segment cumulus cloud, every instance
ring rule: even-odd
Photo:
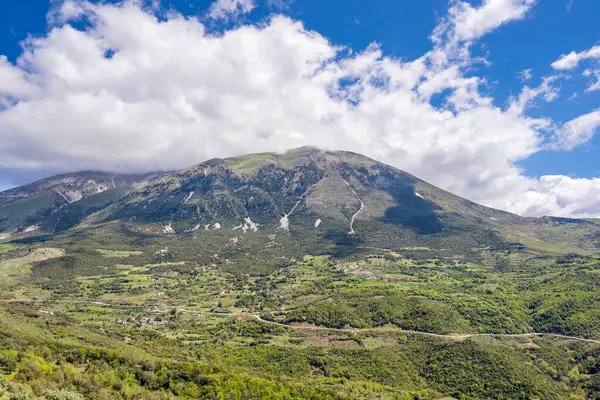
[[[28,81],[28,77],[25,71],[12,65],[5,56],[0,55],[0,110],[10,104],[11,99],[25,98],[25,99],[29,98],[38,92],[38,87],[34,84]]]
[[[539,179],[534,190],[529,191],[525,196],[521,206],[524,214],[533,213],[552,214],[555,210],[560,209],[564,215],[576,216],[581,218],[596,217],[600,214],[600,179],[577,179],[560,175],[558,176],[544,176]]]
[[[450,15],[434,33],[432,50],[416,60],[405,61],[386,56],[376,44],[353,55],[297,21],[278,15],[263,23],[232,28],[217,36],[196,19],[172,13],[160,19],[134,1],[115,4],[69,1],[52,16],[57,23],[46,36],[29,39],[15,66],[4,59],[0,66],[13,75],[15,84],[0,86],[0,100],[7,105],[0,109],[0,170],[64,172],[81,169],[140,171],[183,168],[210,158],[262,151],[281,151],[303,145],[357,151],[406,170],[441,187],[484,204],[524,214],[590,215],[597,212],[600,190],[595,179],[568,183],[589,196],[585,199],[557,197],[555,188],[566,185],[566,177],[527,178],[515,164],[545,147],[543,133],[554,125],[548,120],[526,116],[526,109],[536,100],[556,93],[550,80],[538,88],[526,89],[504,109],[494,105],[494,99],[478,90],[486,79],[464,73],[478,61],[449,43],[471,41],[500,25],[525,17],[534,1],[486,0],[477,8],[462,2],[453,2]],[[84,30],[77,29],[69,21],[85,14],[91,25]],[[442,105],[432,105],[431,97],[442,92],[448,93]],[[582,121],[569,125],[583,133],[591,125]]]
[[[237,15],[248,13],[253,10],[256,6],[254,0],[216,0],[211,6],[209,12],[209,16],[214,19],[226,19],[239,16]]]

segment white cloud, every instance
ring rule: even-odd
[[[550,65],[556,70],[571,70],[577,68],[583,61],[590,60],[600,60],[600,44],[591,48],[581,52],[577,52],[573,51],[568,54],[564,54],[557,60]],[[583,73],[584,77],[593,78],[586,89],[586,92],[596,91],[600,90],[600,68],[595,67],[586,69]]]
[[[557,146],[567,150],[570,150],[590,140],[600,127],[600,108],[599,108],[589,113],[580,116],[564,124],[558,132],[558,140],[556,144]]]
[[[559,70],[569,70],[574,68],[578,66],[581,61],[591,59],[600,59],[600,45],[598,45],[586,50],[581,52],[577,52],[573,51],[568,54],[564,54],[557,60],[551,64],[552,68]]]
[[[9,105],[12,99],[25,99],[29,98],[37,93],[38,89],[35,85],[28,81],[28,77],[25,71],[12,65],[5,56],[0,55],[0,110]]]
[[[434,33],[434,40],[439,40],[444,36],[449,36],[450,42],[455,41],[471,41],[479,38],[493,30],[509,22],[523,19],[538,0],[483,0],[478,7],[474,7],[469,3],[465,1],[455,0],[451,0],[451,6],[449,10],[449,15],[438,27]]]
[[[518,76],[522,83],[530,80],[533,76],[533,69],[529,68],[530,69],[525,69],[519,72]]]
[[[271,7],[281,10],[284,10],[288,8],[295,1],[293,0],[267,0],[267,4]]]
[[[209,16],[214,19],[223,19],[234,18],[241,14],[246,14],[253,10],[256,6],[254,0],[215,0],[212,4],[209,11]]]
[[[459,0],[450,0],[450,6],[447,16],[441,20],[431,36],[434,48],[426,55],[429,62],[429,78],[434,77],[439,81],[441,72],[448,74],[448,69],[459,68],[462,77],[465,68],[469,68],[478,63],[489,65],[488,61],[482,58],[472,59],[470,52],[470,48],[474,41],[503,25],[519,20],[524,19],[538,0],[482,0],[477,7],[468,2]],[[480,78],[470,78],[478,85],[485,82]],[[473,99],[477,105],[480,99]],[[471,94],[475,94],[473,90],[470,90]]]
[[[47,21],[52,25],[58,24],[62,24],[70,20],[75,19],[79,17],[85,13],[85,4],[77,1],[69,0],[61,2],[54,1],[46,17]]]
[[[599,91],[600,91],[600,69],[594,70],[590,69],[586,69],[583,74],[585,77],[589,77],[593,78],[593,79],[589,86],[586,88],[586,92]]]
[[[184,168],[209,158],[261,151],[280,151],[303,145],[356,151],[404,169],[432,183],[484,204],[530,215],[593,213],[596,206],[576,197],[568,206],[557,200],[551,186],[556,180],[526,178],[515,164],[545,147],[542,133],[551,128],[551,121],[526,116],[525,111],[535,99],[554,93],[550,81],[543,87],[524,90],[513,106],[497,107],[491,98],[478,90],[485,79],[463,72],[475,64],[467,52],[452,53],[453,49],[438,41],[430,52],[415,60],[407,62],[385,56],[380,48],[374,45],[353,55],[295,21],[279,16],[258,25],[240,26],[215,36],[197,20],[174,14],[160,20],[133,1],[117,5],[77,2],[66,10],[81,9],[92,23],[84,32],[60,23],[45,36],[30,40],[16,65],[4,62],[20,84],[5,89],[0,98],[19,99],[0,111],[0,168],[27,171],[65,171],[83,169],[102,169],[135,171]],[[466,10],[467,16],[442,22],[452,27],[452,36],[470,40],[512,19],[522,19],[533,1],[489,1],[476,10],[456,1],[453,6]],[[446,102],[439,108],[430,103],[432,95],[447,92]],[[57,13],[54,21],[68,21],[75,12]],[[576,181],[595,187],[595,180]]]
[[[559,76],[549,76],[543,78],[541,84],[535,88],[531,88],[527,86],[523,87],[518,97],[509,99],[510,109],[513,112],[521,113],[525,112],[528,108],[535,104],[536,99],[540,97],[546,102],[550,102],[556,99],[559,95],[560,89],[553,84]]]
[[[542,176],[535,186],[535,190],[527,192],[520,203],[515,204],[516,208],[521,210],[522,214],[543,214],[547,215],[555,213],[558,209],[564,215],[582,218],[591,217],[597,217],[600,213],[600,179],[576,179],[565,176]]]

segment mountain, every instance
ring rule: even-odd
[[[14,231],[27,232],[34,231],[44,228],[48,230],[54,230],[55,226],[50,222],[56,220],[58,215],[65,215],[73,211],[70,205],[77,204],[74,208],[84,208],[88,210],[94,206],[101,206],[113,199],[121,197],[145,180],[157,174],[117,174],[94,171],[84,171],[59,175],[44,179],[19,187],[0,192],[0,231]]]
[[[128,224],[132,229],[160,235],[184,235],[219,231],[268,236],[285,233],[312,247],[320,243],[340,251],[373,247],[382,248],[421,247],[443,249],[460,254],[482,247],[506,248],[531,247],[546,250],[583,250],[597,248],[599,226],[589,221],[546,217],[539,219],[522,217],[476,204],[433,186],[405,172],[358,154],[339,151],[325,151],[306,147],[288,151],[284,154],[260,153],[225,159],[214,159],[174,173],[142,176],[130,176],[84,172],[53,177],[0,194],[1,230],[19,229],[23,232],[34,229],[59,233],[77,226],[88,227],[108,222]]]

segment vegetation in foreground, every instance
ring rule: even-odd
[[[0,383],[0,398],[93,399],[279,399],[483,399],[600,399],[600,343],[546,336],[501,336],[507,334],[554,333],[600,341],[599,288],[600,259],[593,255],[565,254],[553,257],[520,249],[473,248],[467,258],[423,246],[392,250],[368,249],[349,257],[313,256],[298,257],[266,246],[262,252],[249,252],[254,235],[239,236],[238,243],[199,240],[192,235],[173,237],[131,234],[110,227],[80,233],[76,241],[69,235],[5,242],[0,248],[0,367],[4,376]],[[465,333],[494,333],[500,336],[465,337]]]

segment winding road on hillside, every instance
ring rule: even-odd
[[[320,326],[306,325],[291,325],[269,320],[263,319],[260,315],[251,313],[231,313],[211,312],[174,308],[179,312],[201,316],[212,316],[238,318],[250,318],[266,324],[276,325],[287,329],[300,330],[325,331],[358,334],[364,332],[394,332],[438,338],[443,339],[460,340],[477,337],[513,338],[544,337],[544,336],[567,340],[572,340],[597,344],[600,344],[600,340],[591,339],[551,333],[535,332],[516,334],[476,333],[462,333],[440,334],[435,333],[411,330],[406,330],[398,327],[388,328],[383,327],[377,328],[333,328]],[[86,304],[111,307],[120,306],[130,307],[134,304],[110,303],[99,301],[75,300],[46,300],[24,299],[2,299],[0,303],[42,303],[79,304]],[[136,303],[135,306],[142,306]]]
[[[254,314],[239,314],[200,312],[182,309],[178,309],[179,312],[193,313],[200,315],[206,315],[253,318],[261,322],[296,330],[317,330],[357,334],[363,332],[397,332],[424,336],[447,339],[459,340],[474,337],[503,337],[510,338],[541,337],[545,336],[558,338],[568,340],[582,341],[591,343],[600,344],[600,340],[589,339],[557,334],[536,332],[519,334],[472,333],[439,334],[428,332],[410,330],[406,330],[401,328],[366,328],[362,329],[356,328],[333,328],[318,326],[294,325],[290,325],[263,319],[260,315]]]

